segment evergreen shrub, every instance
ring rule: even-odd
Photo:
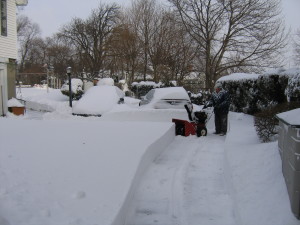
[[[231,111],[238,112],[242,112],[253,115],[253,114],[264,111],[264,110],[277,105],[291,101],[300,101],[300,69],[296,69],[286,70],[280,69],[275,71],[268,73],[251,77],[250,74],[232,74],[223,78],[219,80],[223,85],[229,92],[231,97]],[[239,79],[238,76],[245,78]]]
[[[82,96],[84,94],[83,89],[83,83],[81,79],[78,79],[74,78],[72,79],[71,80],[72,98],[72,99],[79,100]],[[64,95],[68,96],[70,95],[69,88],[69,83],[67,79],[63,85],[62,85],[61,89],[61,93]]]
[[[210,99],[211,93],[207,91],[200,91],[200,92],[196,94],[192,93],[190,93],[190,98],[192,103],[198,105],[203,105]]]
[[[131,85],[130,90],[134,93],[136,97],[140,99],[142,97],[146,95],[150,90],[155,88],[159,88],[163,87],[163,84],[161,83],[150,82],[146,82],[142,81],[143,82],[133,82]]]

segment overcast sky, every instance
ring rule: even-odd
[[[27,6],[23,9],[21,13],[25,14],[35,22],[39,24],[42,31],[42,36],[50,36],[54,33],[58,32],[59,28],[63,25],[70,22],[73,17],[86,18],[90,14],[91,10],[97,8],[99,4],[100,0],[35,0],[29,0]],[[282,0],[283,10],[285,17],[287,25],[293,27],[293,34],[296,29],[300,28],[300,0]],[[132,0],[102,0],[101,3],[110,3],[115,2],[124,7],[130,6]],[[167,0],[161,0],[161,2],[167,2]]]

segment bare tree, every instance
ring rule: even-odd
[[[294,51],[295,57],[294,61],[296,65],[300,65],[300,29],[298,29],[296,34],[296,38],[294,40]]]
[[[76,48],[81,58],[85,63],[86,70],[90,72],[93,77],[99,75],[99,73],[105,69],[104,65],[104,61],[106,57],[106,45],[110,35],[114,27],[116,26],[119,13],[119,8],[116,4],[112,4],[108,5],[100,4],[96,10],[93,10],[89,18],[85,20],[78,18],[74,18],[71,23],[67,25],[63,28],[59,34],[60,38],[64,38],[72,43]]]
[[[256,68],[261,69],[275,65],[279,66],[280,60],[280,52],[285,46],[286,35],[284,29],[283,22],[280,17],[280,9],[279,0],[168,0],[174,7],[180,17],[188,32],[198,44],[198,52],[201,57],[200,63],[203,63],[202,67],[206,77],[206,87],[211,88],[214,82],[221,76],[226,73],[236,70],[243,71],[252,70]]]
[[[143,68],[144,66],[143,72],[144,80],[146,80],[146,77],[149,72],[149,67],[150,63],[149,54],[150,41],[153,37],[153,35],[157,32],[158,24],[159,16],[158,18],[159,10],[155,0],[133,0],[131,11],[129,11],[130,16],[129,20],[129,24],[133,26],[135,32],[142,47],[143,57]]]
[[[123,22],[119,26],[115,28],[109,42],[109,61],[108,65],[110,70],[117,70],[121,71],[121,77],[127,79],[128,83],[132,83],[134,81],[137,70],[139,64],[140,48],[140,44],[138,40],[137,36],[133,31],[132,27],[130,25]]]
[[[28,17],[24,15],[20,15],[17,19],[17,30],[19,46],[20,46],[19,50],[20,58],[19,66],[19,70],[21,73],[24,69],[26,59],[28,56],[30,50],[34,47],[34,43],[39,37],[41,32],[38,24],[32,22]]]
[[[45,39],[45,58],[44,62],[45,64],[53,66],[54,70],[54,74],[56,78],[62,80],[66,79],[65,75],[67,66],[71,66],[73,70],[73,71],[78,72],[77,76],[79,72],[78,71],[82,68],[78,68],[78,66],[81,63],[79,58],[78,57],[74,48],[62,39],[60,39],[57,35],[53,35],[51,38],[49,37]]]
[[[193,67],[193,63],[195,55],[194,47],[194,42],[189,37],[186,32],[182,24],[177,22],[174,13],[167,11],[162,11],[159,22],[157,25],[157,32],[153,36],[151,40],[149,49],[149,53],[154,70],[154,76],[155,80],[162,80],[166,83],[172,80],[176,80],[180,85],[185,78],[191,71]]]

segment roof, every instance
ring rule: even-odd
[[[299,108],[289,111],[277,114],[276,117],[283,122],[289,125],[293,125],[291,126],[294,127],[300,128],[300,108]]]

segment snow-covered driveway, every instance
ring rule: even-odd
[[[145,173],[135,193],[132,206],[133,210],[126,221],[126,225],[160,224],[163,225],[175,224],[187,224],[192,225],[196,224],[223,225],[236,225],[233,202],[230,196],[224,177],[224,145],[225,137],[211,135],[206,137],[197,138],[193,136],[187,138],[178,136],[175,139],[161,155],[153,162]]]
[[[51,106],[55,111],[41,115],[27,112],[25,116],[20,118],[12,116],[0,120],[0,225],[38,225],[42,224],[57,225],[106,225],[162,224],[188,225],[299,225],[299,220],[292,214],[286,186],[282,175],[281,160],[276,142],[260,143],[253,125],[253,117],[242,113],[229,113],[229,131],[226,138],[213,135],[214,127],[213,116],[207,126],[209,136],[199,138],[174,136],[172,118],[188,120],[185,110],[144,110],[124,104],[101,118],[84,118],[72,116],[67,100],[57,101],[61,98],[59,90],[53,90],[48,94],[30,97],[29,101]]]

